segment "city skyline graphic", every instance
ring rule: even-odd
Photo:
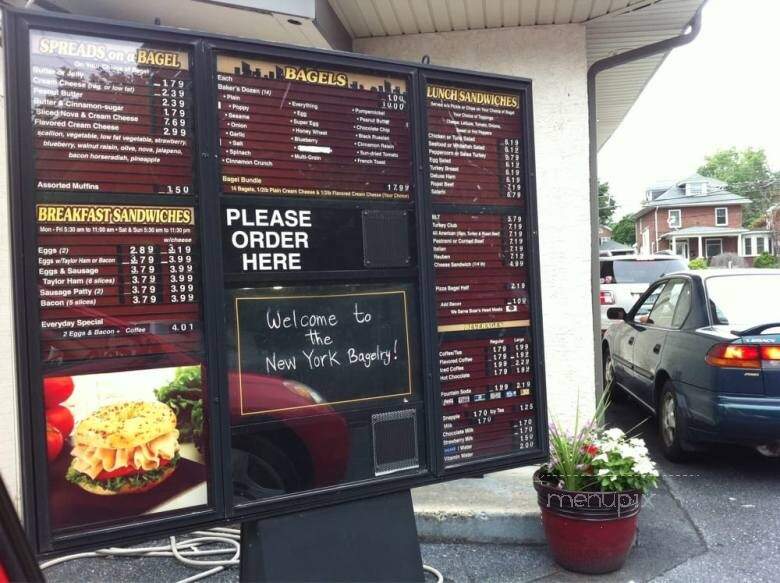
[[[288,81],[302,83],[308,85],[315,85],[360,91],[369,91],[381,93],[406,94],[406,83],[404,79],[367,74],[348,70],[319,68],[291,62],[275,62],[241,58],[224,55],[219,55],[217,59],[217,72],[240,77],[248,77],[257,79],[278,80],[284,81],[284,67],[289,66],[326,72],[345,74],[348,80],[347,87],[336,87],[332,85],[312,83],[301,81]]]

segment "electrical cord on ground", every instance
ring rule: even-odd
[[[107,557],[172,557],[186,566],[205,569],[204,571],[178,581],[177,583],[190,583],[207,578],[239,563],[241,546],[240,530],[226,527],[216,527],[209,530],[192,532],[188,536],[194,537],[178,539],[174,536],[169,537],[168,545],[141,547],[112,547],[92,552],[77,553],[56,558],[45,562],[40,565],[41,570],[76,559]],[[436,569],[427,565],[423,565],[424,570],[436,576],[438,583],[444,583],[443,575]],[[212,558],[218,556],[231,554],[229,558]],[[201,548],[214,546],[220,544],[220,548]]]

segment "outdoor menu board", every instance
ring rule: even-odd
[[[529,81],[356,56],[201,36],[193,32],[139,27],[12,11],[7,14],[12,213],[23,460],[25,524],[41,555],[93,548],[210,525],[251,520],[543,461],[547,454]]]
[[[525,234],[520,95],[456,85],[428,84],[427,90],[428,153],[431,197],[433,204],[432,228],[437,328],[440,334],[439,369],[443,415],[442,442],[445,466],[453,466],[476,459],[509,454],[535,446],[534,382],[530,364],[529,329],[531,324]],[[479,208],[480,213],[463,213],[462,208]]]
[[[410,145],[408,96],[405,79],[310,67],[292,63],[218,55],[217,61],[220,157],[222,169],[222,188],[225,193],[260,194],[274,196],[406,200],[410,199]]]

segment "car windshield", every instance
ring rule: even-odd
[[[780,273],[776,274],[748,274],[720,276],[706,279],[706,284],[713,324],[736,325],[741,328],[780,321]]]
[[[615,283],[639,283],[648,284],[667,274],[678,271],[686,270],[686,265],[684,261],[678,258],[668,258],[670,259],[647,260],[633,260],[601,261],[600,283],[604,284]]]

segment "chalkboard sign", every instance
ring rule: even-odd
[[[283,408],[268,405],[262,390],[258,378],[278,378],[302,383],[321,397],[321,402],[303,406],[311,408],[407,396],[412,393],[409,324],[411,286],[396,286],[379,289],[373,286],[330,286],[301,291],[258,289],[237,291],[230,300],[234,316],[235,364],[238,375],[238,398],[241,416],[275,412]]]

